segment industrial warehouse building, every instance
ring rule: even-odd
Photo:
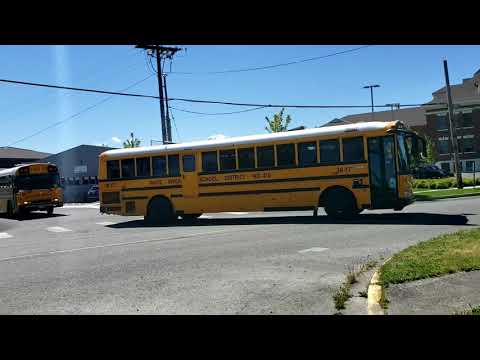
[[[64,202],[83,202],[87,200],[87,193],[91,186],[98,183],[98,157],[103,152],[114,148],[109,147],[86,145],[80,145],[57,154],[46,157],[42,161],[52,163],[58,165],[62,185],[64,192]]]
[[[39,162],[52,154],[40,152],[31,150],[19,148],[11,147],[0,147],[0,169],[4,169],[13,167],[18,164],[25,163]]]

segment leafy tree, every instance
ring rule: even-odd
[[[288,130],[288,125],[290,124],[291,120],[291,119],[290,115],[287,115],[285,119],[283,118],[284,108],[283,107],[281,111],[280,112],[273,115],[273,119],[271,120],[267,117],[265,117],[266,120],[268,125],[264,128],[270,133],[277,132],[283,132]]]
[[[130,139],[127,139],[123,144],[124,148],[132,148],[139,147],[141,142],[139,139],[135,138],[133,132],[130,135]]]
[[[426,141],[426,153],[427,151],[426,157],[426,161],[429,165],[433,165],[435,162],[436,161],[435,156],[435,149],[433,140],[429,137],[427,136],[425,137]]]

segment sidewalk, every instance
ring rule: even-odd
[[[457,312],[467,310],[471,307],[476,307],[480,306],[480,271],[472,271],[468,272],[461,272],[449,275],[399,284],[391,285],[385,289],[387,298],[389,302],[386,312],[389,315],[429,315],[433,314],[438,315],[451,315]]]

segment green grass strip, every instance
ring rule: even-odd
[[[414,193],[415,199],[418,201],[431,201],[441,199],[472,196],[476,196],[480,195],[480,188],[476,189],[456,189],[442,190],[427,192],[418,193]]]
[[[463,231],[451,234],[442,235],[410,247],[396,254],[385,264],[380,268],[380,281],[384,285],[407,282],[427,278],[440,276],[462,271],[480,270],[480,229],[476,229]]]

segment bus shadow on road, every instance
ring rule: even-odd
[[[456,215],[425,213],[404,213],[392,214],[363,214],[352,220],[342,220],[332,219],[326,216],[320,216],[316,217],[310,216],[288,216],[266,217],[247,217],[198,219],[194,221],[185,221],[179,220],[173,224],[169,225],[151,225],[147,224],[142,220],[136,220],[107,225],[107,227],[118,229],[125,228],[172,227],[193,226],[213,226],[236,225],[259,225],[282,224],[360,224],[391,225],[462,225],[475,226],[475,224],[468,224],[468,219],[464,214]]]
[[[5,215],[0,215],[0,219],[4,219],[20,221],[32,220],[43,219],[59,217],[68,216],[68,214],[58,214],[60,213],[50,215],[40,212],[33,212],[22,216],[18,216],[11,218],[10,218]]]

